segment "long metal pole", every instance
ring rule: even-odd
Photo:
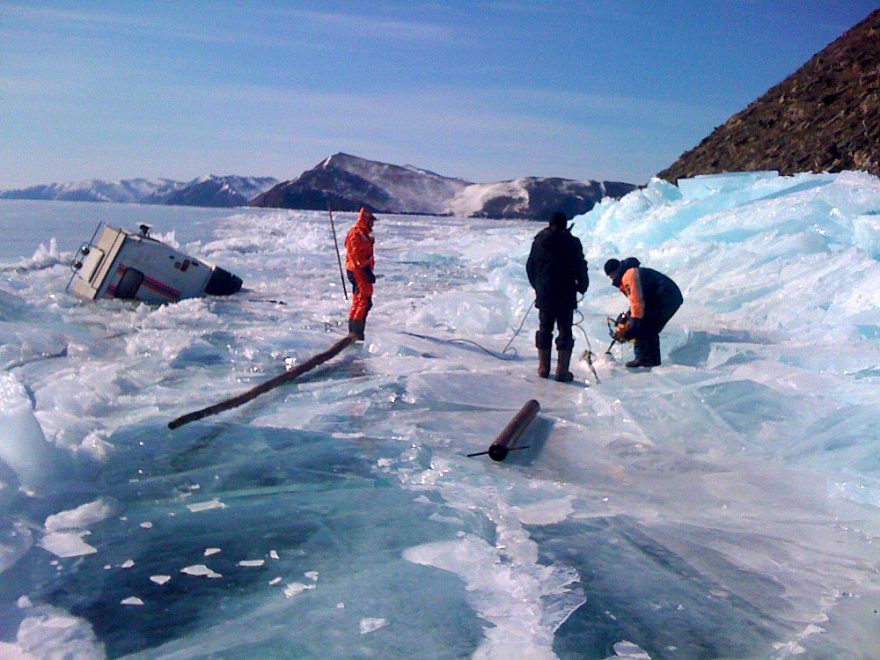
[[[322,353],[314,356],[302,364],[263,383],[239,395],[208,407],[179,417],[168,423],[168,427],[172,430],[191,422],[239,406],[252,400],[264,393],[294,379],[330,359],[355,342],[358,338],[353,334],[349,334]]]
[[[345,300],[348,301],[347,289],[341,259],[332,211],[329,199],[327,200],[327,207],[332,231],[333,235],[335,248],[339,267],[341,280],[344,293]]]

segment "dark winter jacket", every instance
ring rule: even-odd
[[[577,292],[585,293],[589,287],[588,269],[580,240],[563,227],[547,227],[535,236],[526,266],[529,281],[536,293],[536,306],[542,310],[565,311],[577,308]]]
[[[671,278],[659,272],[649,268],[641,267],[638,259],[631,257],[622,261],[612,280],[613,285],[617,287],[626,295],[630,302],[631,319],[642,320],[649,314],[655,314],[661,310],[675,310],[684,302],[680,289]]]

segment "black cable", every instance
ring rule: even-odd
[[[493,352],[475,341],[464,339],[450,339],[448,340],[421,334],[404,331],[401,333],[406,335],[446,344],[458,344],[471,345],[483,351],[492,357],[503,361],[513,360],[518,357],[518,352],[511,345],[521,331],[531,311],[535,304],[534,300],[522,319],[521,323],[500,353]]]

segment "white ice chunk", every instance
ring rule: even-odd
[[[54,532],[64,530],[74,530],[85,529],[95,523],[103,521],[111,515],[115,507],[110,501],[103,498],[99,498],[68,511],[64,511],[48,516],[45,521],[44,526],[47,532]]]
[[[651,656],[637,645],[631,642],[624,640],[614,644],[613,648],[615,655],[610,657],[613,657],[625,658],[629,660],[651,660]]]
[[[124,598],[121,602],[122,605],[133,606],[141,606],[144,604],[143,600],[134,596]]]
[[[203,564],[198,564],[185,567],[180,572],[193,576],[202,576],[210,578],[221,578],[222,575],[214,571]]]
[[[0,658],[7,660],[37,660],[36,656],[30,654],[24,651],[20,646],[4,642],[0,642]]]
[[[210,548],[206,548],[203,553],[205,557],[211,556],[217,554],[221,552],[221,548],[211,547]]]
[[[135,563],[131,558],[120,564],[120,568],[127,569],[132,567],[136,564]]]
[[[48,551],[61,558],[67,558],[97,553],[97,549],[82,540],[82,537],[88,534],[88,532],[58,532],[45,535],[41,540],[39,545]]]
[[[12,469],[22,485],[32,488],[40,488],[54,479],[59,471],[60,463],[55,448],[47,442],[42,429],[33,412],[31,402],[23,385],[13,374],[0,372],[0,460]]]
[[[196,503],[187,505],[187,508],[192,512],[200,512],[215,509],[224,509],[228,506],[222,502],[218,498],[214,498],[208,501]]]
[[[375,618],[367,617],[360,620],[359,628],[361,635],[371,633],[387,626],[389,623],[385,618]]]
[[[73,658],[91,660],[105,657],[104,647],[97,639],[88,621],[73,616],[61,609],[49,606],[43,606],[29,611],[29,615],[19,625],[16,640],[18,646],[26,653],[38,658]]]
[[[283,589],[284,596],[288,599],[308,590],[315,589],[315,584],[305,584],[297,582],[293,582],[286,585]]]
[[[153,582],[159,585],[163,585],[171,580],[171,576],[165,575],[152,575],[149,579]]]
[[[261,559],[257,559],[255,560],[243,560],[238,562],[238,565],[244,567],[259,567],[264,565],[265,560]]]

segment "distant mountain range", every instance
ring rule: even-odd
[[[364,206],[378,213],[438,215],[495,218],[546,219],[553,211],[561,210],[571,217],[586,212],[604,197],[620,197],[637,187],[630,183],[530,177],[494,183],[473,183],[462,179],[443,176],[421,168],[388,164],[338,152],[294,179],[280,183],[272,177],[208,176],[184,182],[167,179],[134,179],[111,182],[96,180],[42,185],[0,193],[0,199],[15,199],[113,202],[220,207],[251,206],[325,211],[329,205],[337,211],[355,211]]]
[[[251,206],[322,210],[329,204],[336,210],[353,211],[365,206],[376,212],[499,218],[546,219],[552,211],[561,210],[572,216],[586,212],[604,197],[619,197],[634,189],[636,185],[620,182],[579,181],[570,179],[529,177],[494,183],[477,184],[458,178],[446,177],[411,165],[401,166],[369,160],[343,153],[336,153],[295,179],[281,183],[251,200]]]
[[[269,177],[218,176],[209,175],[186,182],[164,179],[151,180],[138,178],[111,182],[93,179],[76,182],[56,183],[0,192],[0,199],[14,199],[138,203],[164,205],[177,205],[227,207],[245,206],[253,198],[278,183],[276,179]]]
[[[800,172],[838,172],[844,170],[864,170],[880,177],[880,8],[810,59],[798,70],[717,128],[697,146],[684,154],[668,168],[658,173],[658,177],[671,181],[703,174],[744,171],[775,170],[784,175]]]

